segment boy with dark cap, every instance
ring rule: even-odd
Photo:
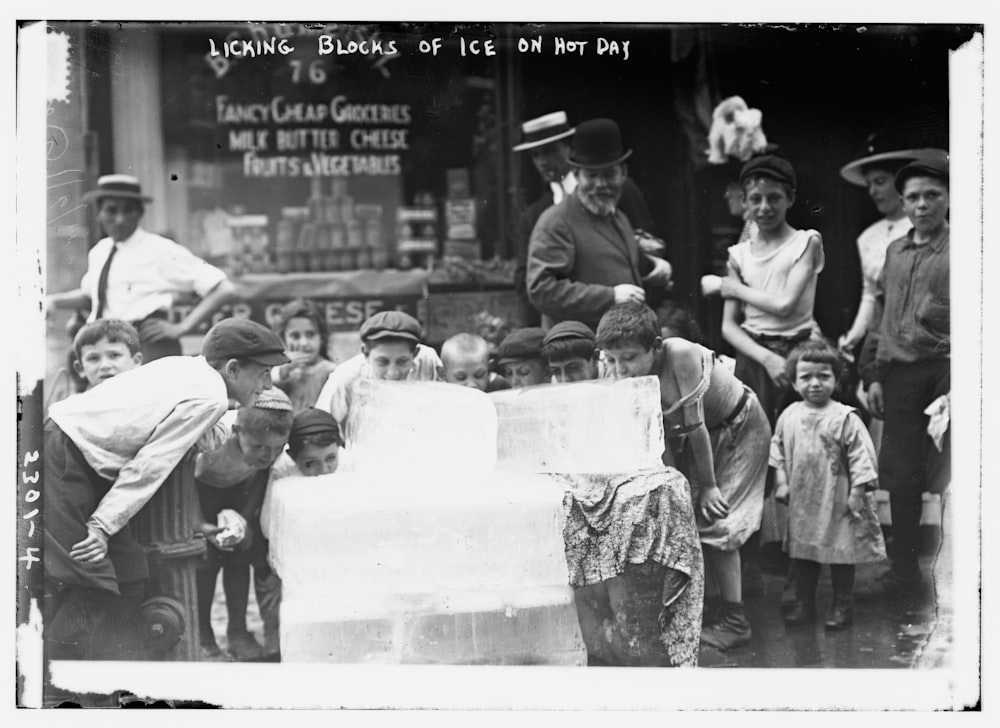
[[[363,323],[360,330],[361,353],[342,363],[331,373],[316,402],[316,407],[331,413],[343,432],[345,442],[350,443],[352,434],[346,426],[352,398],[352,384],[359,379],[370,378],[397,381],[408,380],[443,381],[442,363],[434,349],[419,343],[424,333],[421,324],[413,317],[403,312],[393,310],[376,313]]]
[[[515,330],[502,341],[497,351],[497,365],[503,375],[510,383],[512,388],[517,388],[547,383],[550,381],[547,368],[547,363],[542,353],[542,347],[546,331],[535,326]]]
[[[895,185],[914,228],[889,245],[880,279],[879,324],[870,332],[862,359],[874,362],[862,370],[872,413],[885,421],[879,460],[880,486],[889,491],[892,524],[891,569],[882,577],[887,594],[896,596],[920,593],[925,583],[918,562],[919,530],[923,491],[943,492],[950,478],[950,447],[947,435],[939,449],[927,435],[929,405],[950,392],[950,289],[949,166],[946,160],[924,158],[903,166],[896,175]]]
[[[582,322],[574,321],[564,321],[553,326],[546,334],[543,340],[542,352],[547,362],[553,383],[564,383],[597,379],[600,375],[599,351],[596,345],[594,332]]]
[[[207,332],[200,357],[167,357],[110,378],[94,389],[52,405],[45,428],[44,471],[46,610],[46,641],[49,659],[125,659],[141,657],[138,634],[140,608],[149,571],[144,551],[129,532],[129,522],[145,505],[185,455],[220,419],[233,399],[247,407],[270,385],[270,368],[288,361],[279,338],[267,328],[249,320],[225,319]]]

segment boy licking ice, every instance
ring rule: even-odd
[[[498,359],[497,364],[502,374],[510,383],[512,388],[532,386],[549,382],[546,360],[542,354],[542,346],[546,331],[537,327],[529,327],[515,330],[504,339],[499,346],[497,355]]]
[[[543,338],[542,352],[554,383],[562,383],[599,379],[599,353],[595,341],[595,334],[587,325],[577,321],[564,321],[554,325]]]
[[[433,348],[420,344],[424,332],[419,322],[408,314],[397,311],[385,311],[373,315],[363,323],[359,332],[362,345],[361,353],[339,365],[329,377],[316,402],[316,407],[331,413],[340,427],[346,443],[351,441],[351,430],[345,427],[354,397],[353,384],[358,380],[368,378],[396,381],[410,380],[437,381],[443,379],[441,361]]]
[[[230,655],[238,659],[250,659],[258,656],[261,648],[247,628],[246,619],[251,565],[263,560],[264,548],[259,531],[259,512],[271,466],[283,451],[288,440],[293,418],[291,400],[279,389],[273,388],[262,393],[252,407],[242,407],[237,411],[230,435],[223,445],[212,451],[199,455],[195,470],[195,479],[208,541],[207,552],[196,574],[200,639],[203,659],[222,657],[212,629],[211,610],[218,575],[221,570],[228,619],[226,631]],[[215,535],[211,526],[217,524],[225,530]]]
[[[249,407],[270,384],[270,368],[288,361],[279,338],[266,328],[249,320],[225,319],[207,332],[200,357],[167,357],[106,380],[100,386],[52,405],[45,429],[44,451],[45,565],[45,639],[49,659],[127,659],[141,657],[140,609],[149,572],[144,549],[130,534],[129,522],[154,494],[192,446],[224,415],[231,398]]]
[[[450,383],[475,388],[487,393],[511,388],[510,382],[490,370],[490,359],[489,345],[483,337],[467,333],[460,333],[451,337],[442,345],[441,354],[444,370],[445,380]]]

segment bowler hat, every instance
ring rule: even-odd
[[[546,346],[555,341],[570,339],[579,339],[586,340],[591,342],[595,342],[595,333],[585,324],[578,321],[564,321],[553,325],[546,334],[543,341],[543,346]]]
[[[750,159],[742,168],[740,178],[741,186],[749,177],[762,176],[787,184],[794,190],[797,185],[797,178],[793,166],[785,158],[771,154],[764,154]]]
[[[632,154],[632,149],[624,151],[619,125],[611,119],[601,118],[586,121],[578,125],[574,138],[573,147],[568,159],[572,165],[588,169],[598,169],[621,163]]]
[[[102,198],[109,197],[132,199],[144,202],[151,202],[152,198],[142,193],[138,178],[131,175],[120,174],[102,175],[98,180],[97,188],[84,194],[81,200],[85,203],[96,202]]]
[[[287,363],[291,360],[285,355],[283,343],[275,333],[266,327],[249,319],[237,318],[227,318],[214,325],[206,334],[202,343],[202,354],[208,360],[237,358],[248,359],[263,365],[275,366]]]
[[[522,151],[542,146],[568,137],[574,134],[574,129],[569,127],[566,112],[558,111],[522,123],[523,142],[513,147],[513,151]]]
[[[500,342],[497,352],[497,364],[502,365],[506,363],[541,357],[545,331],[538,327],[528,327],[515,330]]]
[[[389,337],[407,339],[419,344],[423,331],[421,325],[415,318],[406,313],[394,310],[378,312],[366,320],[360,328],[360,337],[363,342],[367,342]]]
[[[944,159],[920,159],[910,163],[899,170],[895,177],[895,188],[901,195],[907,180],[913,177],[930,177],[942,180],[945,184],[949,184],[949,163],[946,155]]]

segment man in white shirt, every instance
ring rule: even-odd
[[[181,353],[179,338],[188,333],[234,296],[235,290],[223,271],[205,262],[177,243],[142,229],[139,224],[150,197],[143,194],[138,179],[129,175],[102,175],[96,189],[86,194],[82,200],[97,204],[98,219],[107,235],[88,252],[88,268],[78,289],[47,296],[47,309],[91,307],[88,323],[103,318],[118,318],[132,323],[139,332],[144,362]],[[181,321],[173,323],[168,320],[168,312],[177,293],[194,293],[201,299]]]

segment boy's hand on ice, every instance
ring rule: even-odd
[[[88,527],[88,534],[86,538],[72,547],[70,554],[75,560],[87,563],[95,563],[100,561],[106,557],[108,549],[107,539],[103,534]]]
[[[700,513],[706,520],[710,522],[727,517],[729,512],[729,508],[728,504],[723,497],[717,485],[713,487],[702,489],[699,496],[699,509]]]
[[[787,483],[782,483],[777,485],[776,486],[774,492],[774,500],[787,506],[789,502],[789,487]]]

